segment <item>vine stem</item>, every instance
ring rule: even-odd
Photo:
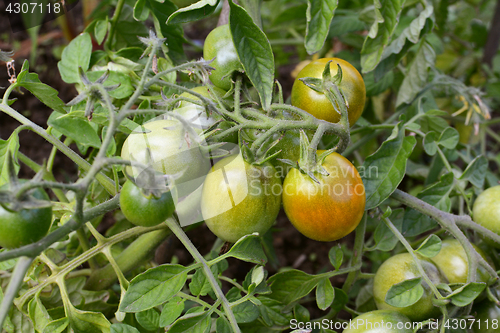
[[[431,217],[437,221],[444,229],[452,234],[460,243],[466,252],[469,265],[468,277],[468,281],[475,281],[478,264],[484,267],[493,278],[499,278],[497,273],[475,249],[460,229],[458,228],[457,223],[479,232],[500,244],[500,236],[473,222],[469,216],[460,216],[444,212],[415,197],[397,189],[392,193],[391,197],[407,206]]]
[[[420,262],[420,259],[416,255],[412,247],[398,229],[392,223],[389,218],[382,216],[382,219],[386,225],[393,233],[398,239],[406,249],[409,254],[411,255],[418,270],[422,277],[431,289],[438,300],[439,299],[443,299],[443,297],[434,284],[427,275]]]
[[[108,38],[107,45],[108,48],[111,49],[111,44],[113,39],[116,26],[117,23],[123,7],[125,3],[125,0],[118,0],[117,6],[115,11],[111,20],[111,25]]]
[[[2,328],[4,322],[7,317],[9,311],[14,299],[23,283],[25,274],[31,265],[33,258],[24,256],[19,258],[19,259],[14,270],[0,307],[0,328]]]
[[[183,244],[193,257],[198,263],[202,264],[203,270],[212,288],[222,303],[223,307],[231,325],[233,332],[237,333],[241,332],[237,324],[236,319],[232,310],[229,302],[226,298],[224,294],[218,284],[209,266],[203,257],[182,229],[174,219],[170,218],[166,220],[166,223],[170,229]]]
[[[353,248],[354,253],[350,264],[354,266],[359,264],[362,258],[365,235],[366,231],[367,215],[366,212],[360,223],[357,227],[356,230],[354,245],[354,250]],[[354,271],[349,273],[343,285],[342,289],[347,295],[350,290],[353,284],[361,273],[360,271]]]

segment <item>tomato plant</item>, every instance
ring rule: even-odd
[[[500,89],[498,0],[444,1],[364,1],[202,0],[119,0],[115,1],[51,2],[43,13],[5,8],[9,20],[1,20],[0,66],[5,66],[0,82],[0,140],[0,316],[1,332],[212,332],[348,332],[358,328],[341,326],[358,321],[410,323],[432,333],[451,332],[471,318],[483,316],[482,306],[499,303],[500,285],[498,273],[500,237],[498,216]],[[42,189],[51,195],[37,199],[24,194]],[[34,41],[27,61],[27,38]],[[23,235],[35,236],[19,242]]]
[[[490,333],[497,332],[500,327],[500,308],[494,303],[490,301],[483,301],[477,306],[473,309],[473,313],[475,316],[475,320],[473,328],[473,333]]]
[[[165,220],[172,215],[175,209],[175,194],[172,196],[172,191],[168,190],[157,197],[152,193],[144,194],[139,187],[129,180],[123,186],[120,193],[120,208],[127,219],[135,225],[149,227],[157,225]]]
[[[331,122],[338,122],[340,119],[340,115],[325,94],[314,90],[309,87],[299,79],[308,77],[321,78],[325,65],[330,61],[330,70],[332,76],[336,75],[338,70],[339,65],[342,70],[342,79],[339,85],[346,99],[347,103],[348,117],[350,126],[353,126],[360,117],[363,112],[365,106],[366,94],[365,84],[362,77],[355,67],[348,62],[338,58],[322,58],[311,62],[302,69],[298,74],[293,85],[291,95],[291,104],[305,110],[316,117]]]
[[[24,208],[14,212],[7,207],[0,205],[0,246],[9,249],[16,248],[36,242],[43,238],[49,231],[52,221],[52,207],[32,208]],[[37,188],[30,194],[35,199],[48,201],[49,197],[43,189]]]
[[[258,232],[262,235],[272,226],[276,219],[281,205],[281,181],[279,175],[272,165],[268,164],[258,165],[250,164],[243,159],[242,154],[226,158],[216,163],[207,176],[203,185],[203,191],[201,201],[201,210],[206,223],[210,230],[220,238],[233,243],[245,235]]]
[[[423,259],[418,259],[418,264],[422,266],[423,270],[433,285],[431,286],[426,283],[422,283],[422,288],[423,292],[417,301],[409,305],[402,307],[397,307],[387,303],[387,297],[389,289],[395,285],[413,279],[418,278],[422,276],[418,269],[417,265],[410,254],[404,253],[392,257],[385,261],[378,269],[373,281],[373,294],[378,309],[396,311],[405,315],[413,321],[420,321],[438,316],[440,311],[438,307],[434,306],[432,299],[434,298],[433,291],[439,283],[445,282],[439,270],[431,261]]]
[[[333,241],[341,238],[352,232],[358,225],[364,213],[365,203],[365,191],[363,183],[356,168],[345,158],[337,153],[332,153],[326,157],[321,165],[330,174],[327,176],[317,175],[317,183],[307,175],[303,174],[297,169],[292,169],[287,175],[283,184],[283,207],[288,218],[298,231],[309,238],[320,241]]]

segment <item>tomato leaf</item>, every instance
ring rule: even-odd
[[[19,162],[17,158],[17,154],[20,146],[18,132],[14,131],[11,135],[8,140],[4,140],[0,139],[0,167],[1,165],[0,174],[0,186],[5,184],[9,182],[9,163],[7,163],[7,155],[10,154],[11,156],[11,162],[13,162],[14,168],[14,172],[17,174],[20,168]]]
[[[459,141],[459,134],[457,130],[455,128],[451,127],[447,127],[441,134],[439,138],[438,144],[443,147],[449,149],[454,149],[457,145]]]
[[[409,67],[399,90],[396,103],[396,107],[404,103],[411,103],[416,96],[421,93],[424,87],[427,83],[428,73],[429,69],[433,67],[436,59],[436,54],[430,43],[424,40],[423,40],[419,47],[416,55]]]
[[[196,296],[206,296],[212,289],[212,288],[202,268],[197,269],[190,282],[189,287],[191,293]],[[218,265],[212,265],[210,268],[213,275],[217,277],[219,274]],[[220,284],[219,280],[216,281]]]
[[[217,7],[219,0],[202,0],[194,3],[186,7],[179,9],[170,15],[167,20],[167,24],[174,24],[185,23],[199,20],[213,13]]]
[[[167,332],[171,333],[195,333],[208,332],[210,328],[211,324],[211,317],[209,312],[203,312],[199,313],[189,313],[178,319]]]
[[[442,245],[441,239],[438,236],[434,235],[430,235],[419,247],[415,252],[425,257],[430,258],[434,257],[440,252]]]
[[[64,108],[65,104],[58,96],[58,91],[55,89],[41,82],[38,77],[38,74],[28,72],[28,68],[25,71],[21,72],[18,78],[17,84],[23,87],[32,93],[38,99],[44,104],[50,108],[58,112],[62,113],[66,113]]]
[[[451,302],[455,305],[459,307],[464,307],[468,305],[474,301],[481,293],[486,287],[486,283],[469,283],[457,289],[451,294],[446,298],[451,298]]]
[[[74,332],[83,333],[94,333],[98,332],[109,333],[111,324],[106,318],[103,313],[84,311],[79,310],[71,306],[66,311],[72,328]]]
[[[241,7],[229,0],[230,10],[229,22],[232,36],[238,55],[246,74],[258,92],[261,100],[262,107],[267,110],[271,104],[275,69],[273,53],[268,39],[259,26],[257,26],[247,12]]]
[[[45,333],[61,333],[65,331],[69,324],[69,322],[68,318],[64,317],[59,319],[52,321],[46,326],[42,332]],[[129,333],[133,333],[135,332],[131,332]],[[110,332],[113,333],[113,331]]]
[[[149,11],[147,7],[144,5],[146,4],[146,0],[137,0],[133,8],[133,16],[135,20],[140,21],[145,21],[149,16]]]
[[[388,44],[396,28],[403,6],[404,0],[375,0],[374,12],[375,16],[375,21],[371,27],[369,32],[364,42],[361,52],[361,63],[363,72],[369,72],[373,70],[380,61],[384,50]]]
[[[105,19],[99,20],[95,23],[94,32],[95,37],[98,44],[101,45],[108,31],[109,22],[108,21],[108,16],[106,16]]]
[[[478,188],[482,188],[484,184],[485,175],[488,168],[488,160],[484,155],[480,155],[471,161],[459,179],[462,180],[466,180],[470,182],[474,186]]]
[[[114,323],[116,324],[112,324],[110,328],[110,333],[140,333],[138,329],[132,326],[126,324],[118,323]]]
[[[376,246],[372,249],[377,249],[381,251],[392,251],[399,241],[395,236],[394,238],[394,233],[389,229],[385,223],[378,223],[377,227],[374,233],[374,239]],[[392,212],[391,217],[391,221],[396,228],[401,232],[402,228],[403,221],[404,211],[403,209],[397,209]]]
[[[258,308],[250,301],[246,301],[233,307],[232,309],[234,313],[237,323],[247,323],[251,322],[255,320],[259,317],[260,314]]]
[[[160,316],[159,327],[166,327],[170,325],[181,315],[184,310],[185,306],[185,300],[179,297],[175,297],[163,305],[162,311]]]
[[[147,310],[135,313],[135,317],[138,323],[144,328],[148,331],[156,331],[159,327],[160,314],[158,313],[156,309],[152,308]]]
[[[366,196],[366,206],[365,210],[373,209],[386,200],[397,187],[402,180],[405,174],[407,160],[413,149],[416,144],[416,139],[412,136],[405,137],[405,133],[404,129],[400,129],[396,125],[391,135],[381,146],[375,153],[367,157],[362,167],[361,175],[365,186]]]
[[[335,291],[332,285],[330,280],[327,278],[325,278],[318,283],[316,290],[316,301],[318,306],[320,310],[325,310],[329,307],[330,307],[334,300],[335,296]]]
[[[424,290],[421,284],[423,278],[419,277],[418,278],[410,279],[394,285],[389,289],[386,295],[385,302],[392,306],[401,308],[409,306],[418,302],[423,295],[424,294]]]
[[[72,112],[68,114],[61,114],[57,112],[53,112],[47,121],[48,126],[49,125],[66,136],[72,139],[79,144],[83,146],[89,146],[97,148],[101,147],[101,141],[96,130],[92,125],[96,126],[95,124],[91,124],[88,120],[79,116],[79,114],[75,114]]]
[[[343,260],[343,252],[341,248],[337,246],[335,246],[331,248],[328,255],[330,261],[337,271],[339,269],[342,264]]]
[[[436,142],[438,139],[438,135],[436,132],[432,131],[426,134],[423,141],[423,146],[425,151],[428,155],[433,156],[437,153],[437,146]]]
[[[170,299],[183,288],[187,278],[187,273],[189,269],[180,265],[172,265],[169,264],[150,269],[143,273],[137,276],[131,281],[128,289],[121,301],[120,307],[120,311],[125,312],[138,312],[146,310],[162,304]]]
[[[67,83],[77,83],[81,82],[78,69],[80,66],[84,72],[88,70],[90,62],[92,47],[91,36],[87,33],[82,33],[71,41],[63,50],[61,61],[58,62],[58,67],[62,79]]]
[[[256,264],[263,265],[268,261],[262,247],[259,236],[254,234],[245,236],[236,242],[233,246],[223,257],[233,257],[243,261],[251,262]]]
[[[214,330],[218,333],[232,333],[232,329],[229,323],[226,318],[222,317],[219,317],[216,321],[216,330]]]
[[[272,291],[267,297],[277,300],[286,305],[288,305],[302,298],[310,293],[324,277],[312,275],[306,273],[299,270],[292,269],[288,271],[278,273],[270,277],[268,282]]]
[[[306,49],[309,54],[313,54],[319,51],[323,46],[326,38],[329,32],[329,28],[334,15],[334,13],[338,5],[338,0],[308,0],[308,5],[306,13],[307,24],[306,29],[306,35],[304,43]]]
[[[453,187],[454,177],[452,172],[442,176],[440,181],[432,185],[425,189],[416,196],[418,198],[439,209],[446,212],[449,212],[451,208],[451,202],[449,195]],[[406,237],[410,237],[418,235],[434,227],[436,223],[427,216],[413,209],[408,209],[405,213],[403,225],[403,233]]]

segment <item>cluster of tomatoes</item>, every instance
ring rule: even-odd
[[[130,166],[126,168],[126,175],[135,180],[147,169],[170,176],[169,198],[152,196],[151,191],[144,191],[148,197],[144,197],[139,189],[128,181],[122,189],[120,201],[124,215],[133,223],[144,226],[150,226],[160,223],[172,214],[177,198],[181,198],[201,187],[201,213],[209,229],[221,239],[233,243],[245,235],[257,232],[262,235],[272,226],[282,206],[293,225],[305,236],[320,241],[331,241],[340,239],[354,230],[363,216],[365,205],[364,187],[360,176],[356,169],[346,158],[336,153],[330,153],[321,163],[329,176],[318,174],[315,180],[296,168],[289,167],[276,158],[258,164],[240,153],[217,160],[203,154],[199,147],[200,135],[214,124],[231,127],[234,123],[213,112],[208,114],[204,106],[183,99],[171,115],[146,123],[128,137],[122,148],[122,158],[147,167]],[[292,104],[309,112],[317,118],[332,122],[339,122],[340,115],[324,94],[313,90],[299,79],[306,77],[321,78],[325,65],[331,60],[332,75],[336,74],[339,64],[343,72],[341,84],[348,105],[349,121],[353,124],[360,116],[364,106],[365,90],[363,79],[354,67],[341,59],[332,58],[315,61],[304,68],[299,74],[292,90]],[[204,49],[204,59],[212,60],[210,80],[214,85],[197,87],[192,90],[204,97],[233,104],[225,93],[233,87],[232,74],[243,70],[234,46],[228,24],[213,30],[206,38]],[[271,154],[280,151],[279,158],[297,162],[300,156],[299,131],[287,131],[276,135],[281,135],[281,140],[271,150]],[[262,133],[259,129],[242,128],[244,140],[255,141]],[[223,142],[238,144],[238,132],[234,131],[232,135],[223,138]],[[186,92],[179,96],[195,102],[200,101],[197,97]],[[155,214],[144,214],[155,207]]]

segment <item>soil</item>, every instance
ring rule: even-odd
[[[328,256],[328,251],[337,242],[323,243],[308,239],[299,233],[289,222],[282,211],[274,228],[273,242],[276,253],[277,263],[269,263],[266,267],[270,275],[285,267],[292,267],[314,275],[332,269]],[[53,22],[48,22],[40,31],[42,42],[37,50],[36,63],[30,65],[30,71],[38,73],[41,81],[58,90],[60,99],[67,102],[76,96],[77,92],[73,85],[69,85],[63,82],[57,69],[59,59],[55,57],[53,52],[59,45],[64,45],[66,41]],[[27,91],[12,93],[17,100],[12,106],[30,120],[45,128],[47,119],[52,111]],[[20,151],[39,164],[47,160],[53,146],[32,132],[24,129],[19,135]],[[15,62],[16,71],[19,72],[24,60],[29,57],[30,43],[28,34],[23,32],[0,35],[0,49],[5,51],[16,49]],[[192,258],[177,239],[171,237],[157,249],[156,260],[158,264],[170,261],[173,256],[177,257],[180,264],[188,264],[192,262]],[[53,170],[57,180],[65,182],[75,181],[78,176],[78,170],[74,163],[59,152],[55,158]],[[202,254],[208,254],[216,238],[204,224],[187,234]],[[229,269],[225,272],[226,276],[242,281],[253,265],[237,260],[229,259]],[[5,114],[0,112],[0,138],[5,141],[19,125],[17,121]],[[294,80],[289,75],[295,64],[280,69],[277,74],[284,92],[290,91]],[[185,30],[188,38],[199,38],[205,36],[215,23],[202,21],[201,25],[206,25],[205,30],[200,34],[199,30],[191,27]],[[9,78],[5,69],[5,63],[0,63],[0,86],[7,87]],[[315,302],[306,304],[311,313],[311,318],[317,318],[325,313],[316,307]],[[35,174],[22,163],[19,178],[30,178]],[[355,235],[352,234],[339,241],[351,250]],[[100,231],[111,226],[114,222],[112,214],[107,214]],[[331,280],[335,287],[341,288],[346,275]],[[0,31],[10,31],[9,21],[3,19],[0,23]],[[190,50],[189,58],[201,57],[200,53]],[[228,285],[223,285],[224,289],[228,289]],[[70,146],[76,151],[76,147]]]

